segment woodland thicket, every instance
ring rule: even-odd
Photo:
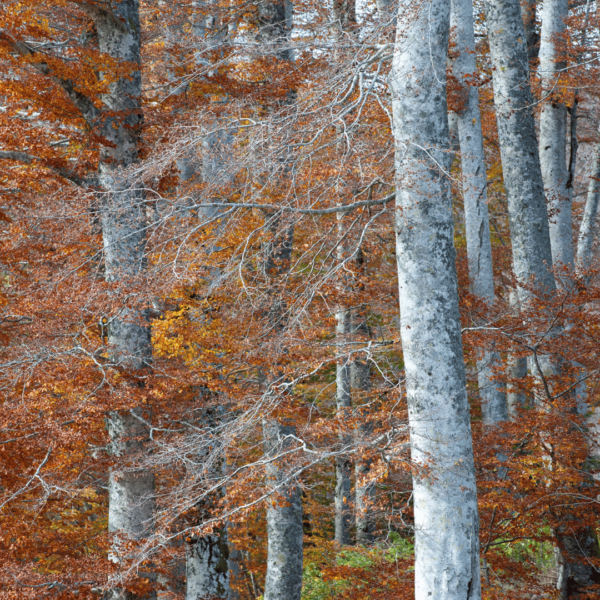
[[[2,0],[0,9],[0,599],[212,600],[443,599],[600,598],[600,284],[596,219],[600,196],[599,7],[596,0],[252,0]]]

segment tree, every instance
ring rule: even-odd
[[[445,73],[436,73],[436,65],[446,65],[450,19],[449,4],[434,2],[415,11],[409,4],[401,5],[398,20],[398,31],[390,80],[394,113],[394,133],[396,141],[396,221],[398,276],[401,315],[400,328],[406,373],[412,459],[419,469],[413,477],[415,513],[415,598],[479,598],[481,594],[479,567],[479,524],[476,487],[459,318],[452,217],[448,182],[445,177],[448,167],[448,134]]]
[[[452,25],[454,29],[455,55],[452,61],[451,75],[459,86],[456,111],[460,147],[469,270],[473,294],[486,303],[494,303],[494,287],[491,246],[487,202],[487,178],[477,85],[470,80],[477,71],[475,57],[475,47],[472,2],[458,1],[452,4]],[[500,358],[497,352],[485,353],[478,363],[478,378],[484,423],[491,425],[507,419],[508,415],[505,395],[493,378],[493,365],[498,363]]]

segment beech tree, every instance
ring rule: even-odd
[[[408,4],[400,6],[397,36],[390,79],[394,112],[394,133],[396,141],[397,201],[396,212],[397,257],[401,316],[400,329],[406,372],[412,459],[424,469],[413,477],[415,504],[415,598],[442,597],[480,598],[479,566],[479,524],[474,464],[462,351],[449,186],[444,174],[447,169],[448,134],[445,73],[436,73],[437,64],[445,68],[450,24],[450,7],[444,2],[435,2],[416,11]]]
[[[492,2],[280,2],[113,0],[7,1],[0,6],[0,471],[0,599],[29,598],[343,599],[475,598],[594,597],[598,591],[598,345],[600,289],[596,262],[598,63],[595,4]],[[577,259],[564,259],[577,235]]]

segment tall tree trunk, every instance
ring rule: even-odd
[[[564,21],[568,12],[568,0],[544,0],[543,7],[539,58],[542,83],[542,92],[544,100],[540,116],[540,129],[539,150],[542,174],[550,215],[549,225],[553,264],[562,264],[570,267],[574,267],[572,217],[572,188],[568,187],[569,177],[566,160],[567,108],[560,98],[558,92],[558,78],[565,64],[564,60],[560,61],[557,45],[560,41],[559,37],[566,27]]]
[[[338,416],[342,422],[352,406],[351,383],[351,347],[352,312],[348,307],[340,306],[336,314],[336,348],[338,356],[336,367],[336,406]],[[350,532],[351,518],[351,462],[348,457],[342,454],[335,459],[336,475],[336,482],[334,498],[335,511],[334,520],[334,539],[341,545],[351,544]],[[349,29],[356,25],[356,9],[354,0],[333,0],[332,9],[335,43],[344,44],[344,33],[350,35]],[[346,238],[344,213],[338,213],[338,232],[337,261],[341,266],[348,258],[348,246]],[[351,436],[344,432],[340,437],[341,448],[347,448],[352,442]],[[343,159],[345,144],[341,142],[338,146],[341,161]],[[348,283],[343,275],[340,288],[345,288]]]
[[[297,480],[289,477],[289,469],[285,463],[273,459],[267,466],[268,485],[276,491],[267,504],[267,525],[268,543],[267,570],[265,582],[264,600],[300,600],[302,584],[303,552],[303,531],[301,490]],[[274,335],[282,335],[285,329],[285,306],[276,289],[276,278],[286,274],[290,267],[294,231],[292,226],[282,225],[280,217],[273,217],[269,228],[271,240],[268,246],[265,264],[266,275],[271,279],[271,297],[268,315],[269,325],[273,327]],[[263,435],[265,454],[274,459],[282,452],[290,447],[292,438],[296,433],[295,427],[284,423],[277,419],[263,419]]]
[[[593,246],[600,195],[600,142],[597,142],[594,147],[590,176],[584,213],[579,232],[577,250],[577,270],[581,274],[591,267],[593,256]],[[600,135],[600,127],[597,134]]]
[[[476,72],[475,49],[472,0],[453,0],[451,24],[454,30],[456,49],[456,56],[452,62],[452,73],[462,87],[461,96],[464,105],[456,114],[460,146],[467,249],[470,280],[473,294],[491,305],[495,301],[490,233],[487,203],[487,180],[478,91],[477,87],[469,84],[469,76]],[[493,365],[500,361],[498,352],[486,352],[478,363],[478,381],[484,425],[492,425],[508,418],[506,396],[493,379]]]
[[[493,2],[486,2],[488,33],[493,72],[494,97],[505,187],[507,192],[513,256],[513,269],[519,284],[535,284],[541,289],[549,293],[555,290],[554,278],[551,271],[552,257],[548,222],[532,107],[533,103],[529,81],[528,57],[519,0],[498,0]]]
[[[360,545],[368,545],[373,542],[375,525],[372,505],[374,500],[375,484],[370,480],[371,461],[356,461],[355,476],[356,543]],[[367,358],[359,355],[351,362],[351,387],[359,397],[368,395],[371,389],[371,369]],[[371,336],[368,324],[366,307],[358,307],[352,313],[352,331],[353,339],[367,343]],[[363,416],[363,423],[359,426],[357,434],[363,439],[369,436],[372,432],[373,427],[367,411]],[[363,259],[360,249],[356,262],[361,266]]]
[[[569,129],[570,143],[568,165],[568,176],[567,187],[572,197],[575,180],[578,150],[579,146],[577,133],[579,114],[578,108],[579,104],[580,90],[578,86],[574,91],[572,105],[568,108],[569,116]],[[589,24],[590,8],[590,0],[586,0],[585,13],[581,43],[584,48],[587,44],[587,32]],[[582,63],[583,55],[577,56],[577,64]]]
[[[138,190],[142,187],[128,174],[128,169],[139,161],[139,145],[142,121],[141,96],[141,68],[137,67],[125,77],[112,80],[102,98],[105,113],[98,118],[98,131],[106,141],[100,151],[99,182],[104,191],[100,208],[104,244],[105,276],[109,282],[118,282],[117,293],[124,296],[132,284],[139,283],[145,268],[146,221],[144,198]],[[152,516],[154,508],[154,476],[151,472],[136,470],[122,470],[117,467],[110,473],[108,530],[137,540],[149,534],[153,529]],[[124,0],[106,9],[97,5],[87,5],[83,8],[94,20],[98,34],[99,50],[114,59],[140,66],[140,49],[141,37],[138,0]],[[152,354],[150,330],[144,311],[137,307],[121,309],[109,324],[108,339],[114,360],[119,368],[135,372],[147,370]],[[144,428],[139,408],[129,412],[112,412],[107,424],[113,453],[125,461],[132,455],[143,451]],[[128,598],[131,594],[115,588],[111,593],[113,598]],[[120,545],[118,541],[114,549],[115,558],[119,561]]]
[[[303,552],[303,530],[301,492],[298,482],[289,476],[287,465],[276,460],[269,463],[267,469],[268,485],[277,491],[267,504],[267,524],[268,544],[267,569],[265,581],[264,600],[300,600],[302,584]],[[282,215],[270,215],[269,236],[265,260],[265,273],[269,281],[270,290],[269,323],[276,335],[281,335],[285,331],[286,310],[277,288],[280,279],[289,271],[293,244],[294,230],[293,224],[284,222]],[[292,6],[290,0],[270,0],[259,4],[257,9],[258,23],[257,41],[263,44],[266,53],[271,53],[279,60],[292,62],[294,54],[288,46],[292,27]],[[274,458],[291,444],[291,436],[296,434],[295,427],[281,422],[276,419],[271,418],[263,420],[263,441],[266,455]],[[283,156],[280,161],[283,165],[283,171],[287,172],[288,156]],[[294,95],[291,89],[285,102],[292,102]]]
[[[518,283],[535,283],[543,292],[550,293],[555,290],[554,278],[548,267],[552,265],[552,255],[547,214],[545,208],[541,170],[539,165],[532,108],[532,101],[526,67],[527,58],[524,42],[524,33],[517,0],[499,0],[487,3],[488,33],[493,70],[494,92],[505,185],[508,197],[508,207],[513,249],[513,265]],[[593,580],[593,567],[585,562],[584,551],[575,535],[563,531],[561,525],[557,529],[557,538],[567,553],[563,555],[563,568],[569,573],[577,574],[578,582],[577,587],[586,586]],[[520,290],[520,302],[528,295]],[[580,532],[587,537],[587,528],[583,527]],[[563,593],[569,594],[567,585]],[[564,162],[564,150],[561,157]]]
[[[348,344],[351,338],[351,310],[341,307],[336,314],[336,344],[339,357],[336,366],[336,404],[338,415],[343,422],[345,414],[352,408],[351,385],[351,359],[349,353],[352,349]],[[335,515],[335,541],[342,545],[347,545],[351,543],[350,535],[351,509],[350,503],[351,495],[351,463],[348,457],[340,454],[336,459]],[[341,446],[345,448],[351,444],[351,437],[343,433],[340,437]],[[338,258],[344,261],[344,243],[338,245]]]
[[[287,468],[275,459],[267,465],[267,483],[275,491],[267,506],[267,524],[268,546],[267,571],[265,581],[264,600],[299,600],[301,596],[302,584],[303,550],[303,533],[301,491],[297,481],[290,480]],[[291,440],[285,436],[295,436],[296,432],[295,427],[283,424],[275,420],[264,421],[263,430],[266,457],[275,458],[291,446]]]
[[[401,318],[400,325],[406,376],[412,460],[427,470],[413,475],[415,530],[415,592],[417,600],[474,599],[481,598],[479,556],[479,523],[475,474],[460,325],[450,189],[445,172],[449,144],[445,77],[450,21],[450,2],[434,0],[417,8],[408,0],[400,4],[394,57],[389,81],[392,91],[393,123],[396,146],[396,240]]]

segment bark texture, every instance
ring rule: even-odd
[[[559,578],[557,582],[557,588],[560,592],[561,600],[596,597],[597,591],[594,586],[600,585],[600,574],[587,559],[600,557],[600,549],[596,533],[591,527],[584,527],[574,534],[573,529],[565,527],[554,532],[561,546],[556,551],[559,570]]]
[[[542,105],[539,125],[540,129],[539,150],[542,174],[548,206],[550,234],[553,264],[562,264],[570,267],[574,267],[572,217],[572,189],[569,185],[569,174],[566,160],[567,108],[556,93],[559,74],[566,64],[560,60],[557,45],[560,41],[559,37],[566,27],[564,21],[568,12],[568,0],[544,0],[543,6],[539,58],[539,71],[542,82],[542,93],[545,100]]]
[[[552,258],[548,222],[532,107],[533,101],[530,87],[527,50],[519,0],[497,0],[485,3],[493,74],[493,85],[504,180],[507,193],[513,257],[513,269],[518,282],[521,286],[534,283],[540,289],[549,293],[555,289],[554,277],[551,271]]]
[[[303,552],[303,529],[301,491],[297,481],[289,475],[288,465],[280,461],[274,460],[267,465],[267,484],[275,492],[267,505],[267,527],[268,543],[267,570],[265,579],[264,600],[300,600],[302,584]],[[293,223],[280,215],[267,214],[269,239],[266,245],[265,274],[269,281],[269,305],[267,311],[267,320],[273,335],[281,335],[286,328],[287,308],[278,290],[290,267],[294,233]],[[257,40],[265,45],[265,51],[274,54],[279,60],[292,62],[294,52],[288,47],[292,26],[292,4],[287,0],[270,0],[257,5],[258,29]],[[296,428],[275,419],[264,419],[263,424],[263,441],[266,456],[273,458],[289,447]],[[281,171],[284,175],[288,172],[289,156],[283,155],[279,160]],[[294,100],[294,91],[290,90],[285,101],[289,103]]]
[[[369,545],[374,541],[375,520],[372,506],[375,492],[375,483],[370,479],[371,461],[357,461],[355,468],[355,479],[356,543],[360,545]],[[359,402],[369,395],[371,388],[371,369],[368,357],[363,354],[358,354],[351,363],[351,386]],[[366,344],[371,337],[371,333],[367,320],[367,308],[363,306],[354,310],[352,314],[352,327],[353,339]],[[371,435],[373,428],[368,409],[363,410],[363,420],[356,433],[362,442]],[[363,252],[359,250],[356,262],[360,269],[363,262]]]
[[[507,360],[507,376],[514,381],[507,383],[507,404],[509,416],[511,420],[516,420],[519,415],[519,410],[525,405],[526,397],[519,387],[519,380],[523,380],[527,375],[527,357],[509,353]],[[518,293],[514,290],[509,293],[509,303],[513,310],[519,311]]]
[[[265,581],[264,600],[299,600],[301,596],[303,557],[303,532],[301,490],[297,481],[290,479],[287,467],[275,458],[291,446],[293,439],[286,436],[295,436],[295,428],[271,419],[263,423],[263,436],[266,456],[275,459],[267,464],[267,483],[274,492],[267,505],[267,523],[268,545],[267,570]]]
[[[472,0],[453,0],[451,22],[455,38],[455,57],[452,63],[452,73],[462,88],[462,107],[455,113],[460,146],[467,249],[469,273],[473,294],[490,304],[495,301],[491,244],[487,200],[487,181],[478,89],[470,84],[469,77],[476,72],[473,8]],[[493,365],[500,360],[499,353],[487,352],[478,362],[478,384],[481,401],[483,421],[486,426],[508,419],[506,395],[493,380]]]
[[[528,58],[529,58],[529,62],[538,57],[539,49],[540,36],[537,30],[537,21],[536,14],[537,0],[522,0],[520,4],[523,23],[524,27]]]
[[[577,250],[577,269],[579,273],[582,273],[591,267],[593,256],[593,246],[600,195],[600,142],[597,142],[594,147],[590,176],[584,213],[579,232]]]
[[[349,355],[350,348],[348,344],[351,334],[351,311],[342,307],[336,314],[336,329],[337,351],[340,356],[336,366],[336,404],[338,415],[343,423],[344,415],[352,408],[351,383],[351,359]],[[350,536],[351,510],[350,502],[351,496],[351,463],[348,457],[341,455],[336,458],[335,515],[335,541],[342,545],[351,544]],[[348,447],[351,443],[351,436],[342,433],[340,440],[342,447]],[[338,253],[343,255],[339,258],[344,259],[343,243],[338,248]]]
[[[297,481],[289,476],[287,464],[274,460],[267,465],[267,485],[275,491],[267,506],[267,526],[268,544],[267,571],[265,581],[264,600],[300,600],[302,584],[303,550],[303,531],[301,491]],[[277,278],[286,274],[289,270],[293,243],[293,226],[282,226],[281,219],[273,216],[270,228],[271,241],[267,246],[267,255],[265,263],[266,274],[271,280],[268,320],[274,335],[281,334],[285,330],[286,314],[286,306],[277,292]],[[264,419],[263,424],[263,435],[265,454],[273,458],[289,447],[296,431],[294,426],[284,424],[276,419]]]
[[[215,600],[219,598],[229,598],[229,552],[225,526],[215,530],[214,534],[195,539],[186,545],[186,600]]]
[[[410,2],[400,2],[397,35],[390,79],[396,147],[396,240],[401,318],[400,324],[406,375],[412,460],[425,468],[413,477],[415,528],[415,594],[417,600],[476,599],[481,598],[479,556],[479,525],[474,463],[460,328],[451,200],[448,180],[440,165],[444,166],[449,147],[445,77],[450,19],[450,3],[438,0],[416,7]]]
[[[107,93],[102,96],[102,112],[93,115],[88,111],[88,123],[92,115],[94,126],[105,142],[100,151],[98,179],[103,189],[100,209],[104,248],[105,276],[108,281],[122,283],[116,288],[119,295],[140,283],[145,267],[146,221],[141,187],[129,173],[129,168],[139,161],[139,148],[142,120],[141,97],[141,69],[135,66],[128,75],[110,82]],[[154,508],[154,477],[152,473],[134,469],[122,470],[118,468],[111,472],[109,484],[109,531],[139,540],[153,531],[152,515]],[[120,62],[140,65],[141,36],[138,0],[123,0],[107,8],[97,5],[86,5],[82,8],[93,18],[98,35],[99,50]],[[150,330],[145,312],[135,307],[122,309],[109,323],[108,333],[113,359],[121,368],[137,371],[148,367],[152,356]],[[124,461],[142,451],[146,434],[139,409],[127,413],[111,413],[108,422],[112,451]],[[114,588],[110,593],[112,598],[130,598],[130,593]],[[113,551],[114,559],[119,561],[120,545],[118,536]]]

